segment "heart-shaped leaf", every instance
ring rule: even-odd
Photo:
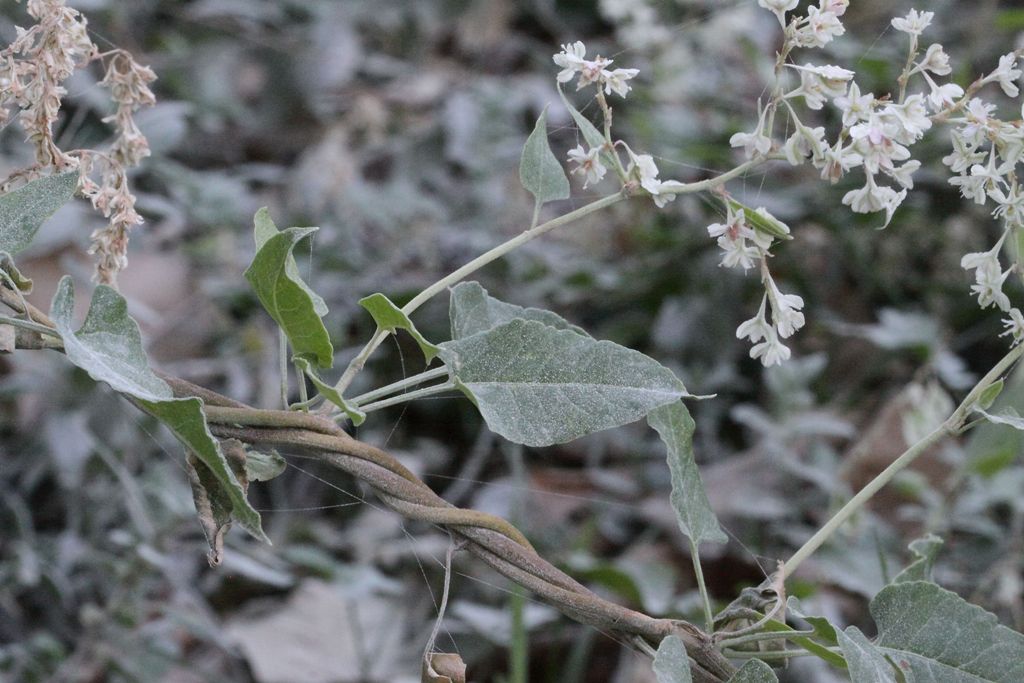
[[[568,198],[570,194],[570,185],[561,164],[552,152],[548,141],[545,109],[541,114],[523,149],[520,166],[520,179],[525,189],[534,195],[538,206],[549,201]]]
[[[483,332],[442,344],[442,358],[451,370],[458,385],[475,403],[491,429],[512,441],[531,446],[543,446],[566,442],[590,433],[635,421],[655,408],[688,395],[685,386],[668,369],[641,353],[607,341],[598,341],[569,330],[560,330],[536,321],[515,319]]]
[[[290,228],[279,232],[263,208],[256,214],[254,230],[257,252],[245,275],[263,306],[284,332],[295,354],[308,357],[322,367],[330,367],[333,363],[333,348],[327,331],[321,318],[327,311],[325,303],[300,278],[293,254],[297,243],[314,232],[319,228]]]
[[[105,285],[97,286],[84,323],[76,333],[73,329],[74,292],[71,279],[65,276],[60,282],[51,306],[51,316],[63,339],[66,356],[72,363],[86,371],[93,379],[107,383],[115,390],[130,397],[143,409],[156,417],[208,468],[230,500],[234,517],[244,529],[257,538],[269,543],[261,527],[260,515],[249,504],[242,486],[227,462],[218,443],[209,431],[199,398],[175,398],[169,386],[151,371],[143,348],[138,326],[128,314],[125,300],[117,291]]]
[[[79,176],[76,171],[40,178],[0,197],[0,251],[15,255],[29,246],[41,225],[54,213],[72,198],[76,190]]]
[[[477,282],[471,281],[458,284],[450,290],[450,320],[453,339],[461,339],[480,332],[486,331],[514,319],[533,320],[558,329],[568,329],[583,335],[588,335],[583,329],[570,323],[556,313],[538,308],[528,308],[504,302],[493,297]]]
[[[683,643],[677,635],[669,635],[664,638],[659,645],[653,663],[653,670],[658,683],[691,683],[692,679],[688,657]]]
[[[859,683],[896,683],[895,670],[893,666],[886,658],[882,651],[869,641],[860,630],[854,626],[850,626],[844,631],[836,631],[837,638],[847,664],[851,679]]]

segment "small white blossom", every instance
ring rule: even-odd
[[[732,239],[727,235],[718,238],[717,243],[724,253],[720,265],[730,268],[740,266],[746,271],[754,266],[754,262],[760,257],[760,251],[755,245],[751,245],[744,239]]]
[[[785,13],[794,9],[798,4],[798,0],[758,0],[759,6],[773,12],[777,17],[781,26],[785,27]]]
[[[767,281],[767,293],[772,309],[772,316],[779,335],[783,338],[788,338],[805,325],[804,315],[801,311],[804,305],[803,297],[793,294],[783,294],[777,287],[773,279],[768,276]]]
[[[783,151],[790,164],[796,166],[805,162],[808,156],[819,160],[823,158],[824,151],[828,146],[825,140],[825,127],[817,127],[812,129],[802,125],[798,125],[797,129],[794,133],[786,142],[783,147]]]
[[[760,359],[764,367],[769,367],[775,365],[779,365],[790,358],[791,354],[790,349],[781,343],[773,328],[772,328],[765,341],[755,345],[750,351],[751,358]]]
[[[897,30],[915,36],[919,36],[930,24],[934,16],[933,12],[919,12],[912,8],[905,17],[899,17],[891,19],[891,25]]]
[[[999,336],[1012,335],[1013,345],[1019,344],[1024,338],[1024,316],[1019,309],[1014,307],[1009,310],[1009,318],[1003,320],[1003,325],[1008,329]]]
[[[862,188],[847,192],[842,199],[842,204],[850,206],[855,213],[872,213],[886,209],[892,201],[895,191],[890,188],[876,184],[873,175],[867,173],[867,182]]]
[[[578,72],[584,69],[586,49],[583,41],[577,41],[573,44],[561,45],[563,51],[553,56],[553,60],[556,65],[563,67],[556,77],[559,82],[564,83],[570,81],[574,76]]]
[[[949,56],[945,53],[942,45],[936,43],[930,45],[927,49],[924,58],[911,70],[911,74],[925,71],[929,71],[934,74],[939,75],[947,75],[951,73],[952,69],[949,63]]]
[[[979,150],[974,146],[969,146],[962,135],[957,131],[952,131],[951,136],[953,150],[950,154],[943,158],[942,162],[949,167],[953,172],[960,173],[968,171],[970,167],[984,160],[984,152]]]
[[[849,5],[850,0],[820,0],[819,5],[819,9],[824,12],[830,12],[838,16],[842,16],[846,11]]]
[[[921,72],[930,87],[930,92],[928,96],[928,100],[935,111],[939,111],[946,107],[955,103],[955,101],[964,95],[964,90],[958,85],[954,83],[947,83],[940,86],[936,84],[926,72]]]
[[[920,161],[912,159],[900,166],[886,171],[888,175],[898,182],[903,187],[909,189],[913,189],[913,173],[917,171],[921,165]]]
[[[1016,68],[1017,56],[1015,51],[1004,55],[1000,58],[998,68],[986,77],[983,82],[997,81],[1007,96],[1013,98],[1019,94],[1019,89],[1016,83],[1021,77],[1022,71]]]
[[[600,160],[600,148],[595,147],[587,151],[580,145],[568,152],[568,158],[570,162],[577,164],[577,167],[572,170],[573,173],[585,176],[583,188],[587,188],[589,184],[599,182],[604,176],[607,170]]]
[[[748,159],[752,159],[758,156],[763,156],[769,153],[772,147],[772,140],[762,132],[763,130],[767,108],[761,109],[759,104],[759,116],[756,128],[752,133],[738,132],[731,136],[729,141],[731,147],[743,147],[745,155]]]
[[[971,291],[978,295],[978,304],[983,308],[994,305],[1005,311],[1009,311],[1010,303],[1006,294],[1002,292],[1002,286],[1013,269],[1008,269],[1003,273],[997,259],[993,259],[983,263],[975,270],[976,284],[971,287]]]
[[[626,172],[638,179],[642,188],[650,194],[657,207],[662,208],[668,202],[675,199],[675,191],[685,186],[682,183],[673,180],[663,181],[658,179],[659,171],[651,155],[644,154],[636,155],[631,150],[627,150],[630,158],[630,164]]]
[[[803,96],[807,107],[814,110],[821,109],[827,99],[845,95],[848,83],[854,76],[854,72],[832,65],[817,66],[809,64],[788,66],[799,71],[801,79],[801,86],[785,96],[792,97]]]
[[[562,51],[553,56],[554,63],[562,68],[555,78],[561,83],[568,83],[579,73],[577,90],[593,83],[598,83],[598,87],[603,87],[608,95],[615,92],[624,98],[631,88],[627,82],[638,74],[638,69],[616,69],[611,71],[606,68],[614,61],[598,56],[592,60],[585,59],[586,51],[585,44],[577,40],[575,43],[562,45]]]
[[[755,343],[769,336],[773,331],[772,327],[767,321],[765,315],[766,311],[767,293],[762,299],[758,314],[754,317],[745,321],[738,326],[736,331],[736,335],[738,339],[748,338],[751,343]]]
[[[613,71],[602,71],[602,77],[606,94],[616,93],[622,97],[626,96],[631,89],[627,81],[633,78],[639,73],[639,69],[626,69],[620,68]]]
[[[863,157],[855,151],[853,144],[843,147],[840,140],[834,146],[826,149],[820,166],[822,179],[828,180],[833,184],[837,183],[847,171],[863,164]]]
[[[844,34],[845,30],[836,13],[811,6],[803,23],[795,32],[793,36],[793,42],[797,47],[814,48],[822,48],[836,37]]]
[[[862,96],[857,82],[851,82],[847,94],[834,98],[833,103],[842,113],[842,122],[845,127],[850,127],[861,121],[867,120],[872,112],[875,98],[871,92]]]

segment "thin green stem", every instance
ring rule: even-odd
[[[953,413],[936,429],[909,448],[866,485],[824,524],[783,566],[783,578],[789,578],[796,568],[830,538],[842,524],[852,516],[883,487],[918,457],[944,438],[960,433],[980,395],[994,382],[998,380],[1024,353],[1024,343],[1011,349],[974,387]]]
[[[700,561],[697,543],[689,538],[691,557],[704,612],[705,622],[705,629],[707,633],[712,633],[714,629],[714,620],[712,608],[703,573]]]
[[[401,380],[354,397],[350,401],[353,405],[360,406],[401,391],[411,386],[415,386],[431,380],[447,376],[450,370],[443,366],[405,378]]]
[[[788,659],[797,657],[814,656],[819,656],[814,653],[804,650],[753,651],[722,650],[722,654],[728,658],[743,659],[758,659],[767,660]],[[823,647],[823,649],[838,655],[842,656],[842,651],[837,647]]]
[[[516,586],[513,590],[509,601],[510,605],[512,638],[509,655],[509,674],[508,683],[529,683],[529,658],[528,635],[525,620],[525,613],[526,601],[523,588]]]
[[[41,334],[51,336],[60,339],[61,335],[54,329],[38,323],[22,319],[4,315],[0,315],[0,324],[5,324]]]
[[[762,632],[744,635],[733,638],[727,638],[717,643],[716,647],[723,649],[733,648],[740,645],[765,641],[777,641],[785,639],[790,640],[797,638],[804,638],[816,635],[812,629],[807,631],[791,631],[769,632]]]
[[[296,374],[298,384],[299,396],[299,405],[304,406],[309,400],[307,390],[306,379],[300,365],[296,363],[294,367]]]
[[[401,394],[382,400],[370,403],[360,406],[360,410],[367,413],[406,402],[452,390],[456,386],[454,382],[445,382],[445,383]]]
[[[288,352],[288,342],[284,330],[279,328],[278,333],[278,355],[280,383],[280,396],[282,405],[284,409],[288,409]]]

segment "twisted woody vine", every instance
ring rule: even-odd
[[[994,616],[932,582],[925,562],[910,566],[870,602],[877,636],[805,613],[785,589],[794,572],[875,494],[928,448],[985,420],[1024,430],[1024,417],[990,410],[1005,376],[1024,352],[1024,315],[1002,288],[1012,273],[1024,276],[1024,195],[1015,174],[1024,152],[1024,125],[986,97],[1019,98],[1021,50],[1006,53],[991,70],[964,87],[949,79],[953,69],[943,46],[926,39],[933,12],[913,10],[893,20],[884,40],[901,40],[908,50],[901,72],[887,93],[862,92],[854,70],[817,60],[815,50],[842,38],[848,0],[824,0],[797,12],[798,0],[756,0],[780,24],[774,66],[749,127],[729,139],[739,164],[695,183],[662,178],[654,157],[615,136],[612,111],[641,81],[641,74],[572,42],[552,57],[560,101],[578,129],[580,144],[556,154],[549,145],[545,110],[523,148],[519,178],[535,200],[532,225],[435,282],[401,306],[379,292],[359,300],[377,329],[346,367],[333,371],[335,351],[326,327],[327,305],[301,278],[293,251],[317,227],[278,228],[265,208],[254,217],[255,257],[243,276],[280,331],[283,406],[256,408],[149,368],[139,330],[117,288],[117,273],[128,266],[129,233],[141,225],[128,175],[150,152],[132,114],[155,101],[150,85],[157,75],[120,48],[102,53],[90,39],[83,15],[60,0],[27,0],[24,7],[33,23],[0,53],[0,123],[16,122],[34,152],[35,162],[0,182],[0,295],[9,312],[0,317],[0,350],[53,350],[167,426],[188,453],[190,483],[213,566],[224,557],[224,536],[233,523],[261,541],[269,541],[247,496],[248,487],[281,474],[285,465],[272,446],[301,450],[362,480],[396,513],[442,526],[452,534],[454,548],[470,553],[574,619],[600,628],[650,656],[657,681],[777,681],[776,670],[793,656],[818,656],[855,681],[1024,681],[1024,636],[998,623]],[[801,236],[762,207],[747,206],[729,194],[730,183],[759,166],[811,164],[827,185],[851,174],[864,183],[840,198],[850,212],[877,216],[877,228],[886,228],[914,186],[914,145],[928,135],[948,135],[951,148],[942,161],[963,199],[990,207],[1002,233],[989,250],[962,256],[979,307],[997,310],[1005,327],[1006,352],[950,414],[854,495],[765,582],[716,612],[705,588],[699,550],[727,539],[709,504],[693,454],[693,423],[685,402],[715,399],[694,395],[669,368],[637,351],[600,339],[553,312],[497,300],[469,277],[516,248],[623,201],[651,201],[660,209],[681,195],[701,193],[719,206],[721,219],[705,228],[720,250],[720,265],[758,279],[764,291],[735,335],[766,368],[791,361],[790,341],[806,324],[803,298],[780,288],[771,270],[771,256]],[[700,623],[648,616],[607,601],[538,556],[525,536],[504,519],[447,504],[386,451],[351,437],[345,426],[361,424],[382,408],[456,389],[473,403],[491,430],[518,445],[549,446],[644,419],[663,440],[672,484],[671,503],[690,552],[702,599]],[[47,313],[26,302],[32,274],[19,271],[16,260],[55,211],[75,196],[86,199],[110,222],[91,236],[97,283],[83,323],[74,322],[75,291],[69,276],[62,279]],[[61,150],[53,133],[71,74],[98,65],[105,73],[99,85],[110,93],[113,141],[107,149]],[[349,389],[373,353],[390,335],[409,335],[423,353],[426,371],[354,396]],[[436,296],[449,297],[451,340],[428,340],[411,316]],[[614,179],[615,192],[542,222],[544,205]],[[423,681],[465,680],[465,673],[435,652],[431,641],[424,651]],[[289,382],[297,382],[301,401],[287,404]]]

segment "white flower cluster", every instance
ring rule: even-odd
[[[595,83],[604,88],[606,95],[614,92],[623,97],[631,90],[628,82],[638,74],[638,69],[622,69],[608,70],[607,68],[614,61],[598,56],[591,60],[585,59],[586,49],[583,42],[577,40],[574,44],[561,46],[563,51],[553,56],[554,63],[562,68],[556,79],[561,83],[568,83],[579,73],[577,89],[581,89],[588,85]]]
[[[1003,221],[1003,232],[996,244],[988,251],[968,254],[963,257],[960,267],[974,272],[975,283],[971,288],[982,308],[995,306],[1007,315],[1003,322],[1015,344],[1024,340],[1024,316],[1018,308],[1012,306],[1008,297],[1001,289],[1012,271],[1021,269],[1019,262],[1003,270],[999,256],[1007,239],[1019,245],[1024,229],[1024,193],[1016,176],[1016,169],[1024,154],[1024,132],[1018,122],[1007,122],[995,117],[996,106],[973,96],[957,116],[948,117],[956,126],[951,132],[952,152],[942,160],[956,175],[949,182],[960,189],[962,196],[981,205],[991,202],[994,206],[993,215]],[[975,83],[978,87],[988,83],[997,83],[1009,98],[1019,95],[1018,83],[1023,73],[1016,66],[1021,53],[1012,52],[1001,57],[998,68]]]
[[[599,146],[586,148],[580,144],[568,152],[568,160],[573,166],[571,173],[584,177],[584,188],[603,179],[607,171],[602,154],[614,162],[624,182],[634,182],[649,194],[659,209],[675,198],[675,192],[684,186],[679,181],[658,179],[659,171],[651,155],[634,153],[625,142],[607,139]],[[598,56],[591,60],[586,59],[586,47],[580,40],[570,45],[563,45],[561,52],[553,56],[554,63],[562,68],[556,79],[561,83],[568,83],[579,74],[577,90],[595,83],[598,88],[597,97],[606,118],[606,123],[610,122],[610,112],[601,90],[606,94],[616,93],[625,98],[630,90],[629,81],[639,73],[637,69],[607,69],[613,61]],[[616,146],[623,146],[628,156],[628,165],[623,167],[617,153]]]

